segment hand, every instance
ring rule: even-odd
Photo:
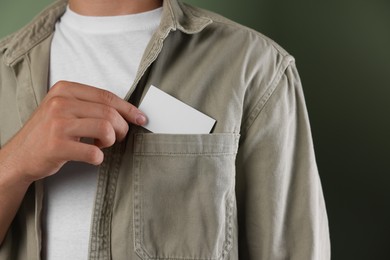
[[[104,155],[101,149],[112,146],[115,142],[123,140],[128,132],[129,126],[128,122],[133,124],[142,125],[146,123],[146,117],[135,107],[110,92],[89,86],[71,82],[60,81],[53,86],[38,108],[20,131],[1,149],[6,161],[7,168],[27,181],[31,182],[51,175],[58,171],[67,161],[80,161],[96,165],[102,163]],[[90,144],[80,142],[82,137],[95,139],[95,144]]]

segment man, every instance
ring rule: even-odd
[[[0,146],[0,259],[301,259],[329,259],[329,241],[326,211],[314,156],[308,120],[300,82],[292,57],[271,40],[260,34],[217,15],[173,0],[71,0],[56,2],[25,28],[0,43]],[[217,120],[210,134],[167,134],[151,133],[143,127],[148,118],[137,107],[152,85]]]

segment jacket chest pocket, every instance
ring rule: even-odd
[[[232,230],[235,219],[235,159],[239,136],[233,134],[181,135],[149,134],[136,134],[134,148],[134,215],[135,249],[138,255],[143,259],[223,259],[228,253],[232,245]]]

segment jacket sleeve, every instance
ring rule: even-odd
[[[275,78],[268,91],[257,104],[244,124],[247,127],[242,130],[239,150],[237,157],[237,197],[240,259],[261,260],[330,260],[330,247],[327,215],[322,190],[315,159],[309,123],[300,81],[295,65],[292,60]]]

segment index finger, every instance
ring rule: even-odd
[[[109,106],[117,110],[122,117],[127,121],[133,124],[140,125],[144,125],[147,121],[146,117],[138,108],[109,91],[95,87],[79,83],[73,82],[64,81],[60,81],[55,84],[52,88],[50,92],[52,95],[63,96],[71,96],[77,99],[90,102],[104,104]]]

